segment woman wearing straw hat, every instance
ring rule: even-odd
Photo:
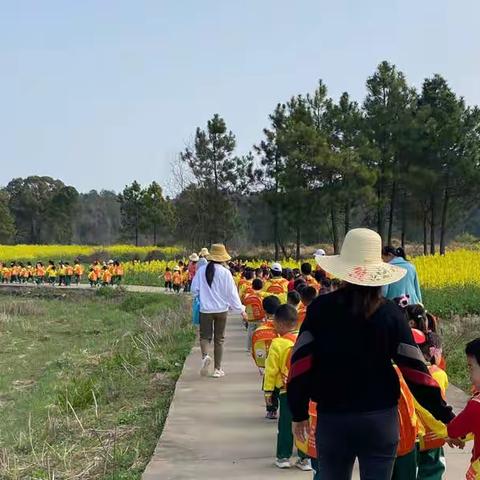
[[[325,271],[344,282],[343,287],[333,293],[318,297],[309,307],[292,355],[290,374],[287,391],[294,422],[294,431],[297,438],[302,441],[308,436],[309,400],[317,403],[317,431],[318,475],[323,480],[344,480],[351,479],[354,462],[358,457],[362,479],[390,480],[399,438],[399,429],[397,407],[400,391],[398,377],[392,365],[392,360],[399,366],[416,400],[442,422],[447,423],[453,418],[452,410],[444,403],[438,384],[433,382],[401,309],[391,301],[382,298],[382,287],[400,280],[406,273],[405,269],[383,262],[381,255],[381,240],[379,234],[367,229],[355,229],[347,233],[340,256],[317,256],[317,262]]]
[[[228,310],[239,312],[245,317],[245,309],[240,300],[234,280],[229,270],[225,265],[231,258],[223,244],[213,244],[207,258],[208,264],[198,270],[193,280],[191,288],[193,295],[199,297],[200,303],[200,344],[202,355],[201,375],[205,376],[209,374],[212,359],[209,354],[209,348],[213,338],[214,344],[214,369],[213,378],[222,378],[225,374],[222,368],[223,347]]]

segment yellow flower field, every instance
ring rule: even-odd
[[[144,259],[147,254],[153,250],[159,250],[169,258],[181,254],[182,249],[176,246],[157,248],[149,246],[145,247],[136,247],[131,245],[95,246],[67,245],[0,245],[0,261],[34,261],[39,260],[46,261],[50,259],[57,261],[61,260],[70,261],[79,256],[91,256],[98,252],[107,252],[111,258],[135,258]],[[480,286],[480,251],[463,249],[449,252],[444,256],[419,256],[411,259],[418,271],[422,288],[441,288],[451,286],[462,286],[473,285]],[[148,262],[141,261],[137,263],[129,262],[124,263],[126,282],[138,284],[153,285],[161,284],[161,278],[167,266],[171,268],[175,267],[176,261],[154,260]],[[300,264],[293,260],[282,261],[283,267],[299,268]],[[248,262],[249,266],[256,268],[263,263],[271,264],[271,261],[259,260]],[[310,263],[314,264],[314,260],[310,259]]]
[[[106,252],[113,258],[127,255],[131,257],[136,256],[142,259],[153,250],[159,250],[166,255],[171,256],[179,253],[183,250],[177,247],[165,247],[159,248],[150,246],[142,247],[137,247],[130,245],[96,246],[72,245],[0,245],[0,261],[34,261],[39,260],[44,261],[51,259],[55,261],[64,260],[72,261],[75,257],[82,256],[90,256],[95,254],[95,252]]]

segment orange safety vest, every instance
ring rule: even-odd
[[[66,269],[66,275],[68,276],[72,276],[74,274],[74,270],[72,266],[67,266]]]
[[[256,329],[252,336],[252,356],[255,363],[260,370],[264,369],[267,356],[272,342],[278,335],[274,327],[269,323],[271,322],[266,322],[265,324]]]
[[[175,286],[181,285],[182,281],[182,275],[178,272],[174,272],[173,275],[173,282]]]
[[[263,308],[263,303],[261,298],[257,294],[253,293],[248,295],[244,298],[243,303],[246,309],[247,316],[248,322],[255,322],[262,321],[265,317],[265,312]]]
[[[418,431],[417,420],[415,412],[415,407],[414,398],[398,367],[394,366],[396,372],[399,378],[400,386],[400,396],[398,405],[398,409],[400,437],[397,449],[397,456],[403,456],[411,452],[415,446]]]
[[[105,270],[103,273],[102,278],[103,282],[108,283],[111,281],[112,276],[109,270]]]
[[[43,267],[37,267],[36,270],[36,275],[39,277],[44,277],[45,275],[45,268]]]
[[[118,276],[123,276],[124,274],[124,270],[122,266],[120,265],[116,267],[115,268],[115,275]]]
[[[83,274],[83,267],[79,264],[75,264],[74,269],[74,274],[79,276]]]
[[[171,282],[172,280],[172,273],[170,272],[165,272],[164,277],[164,278],[166,282]]]

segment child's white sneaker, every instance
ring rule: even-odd
[[[297,462],[295,464],[296,467],[303,471],[312,471],[312,469],[311,460],[308,458],[303,458],[305,459],[298,458]]]
[[[213,374],[212,377],[215,378],[221,378],[225,376],[225,372],[221,369],[215,369]]]
[[[211,358],[209,355],[206,355],[202,360],[202,364],[200,372],[201,377],[202,376],[208,376],[209,372],[209,368],[211,364],[212,359]]]
[[[291,464],[289,459],[276,459],[275,464],[275,466],[281,469],[286,469],[291,468]]]

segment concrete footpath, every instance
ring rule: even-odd
[[[199,376],[200,360],[199,348],[195,347],[187,359],[183,372],[177,384],[175,395],[163,433],[152,458],[143,476],[143,480],[199,480],[242,479],[261,480],[281,478],[287,480],[312,479],[312,474],[295,469],[280,470],[273,466],[276,440],[276,426],[274,421],[264,419],[264,405],[261,390],[261,379],[251,358],[245,351],[245,333],[239,317],[230,317],[227,329],[224,368],[227,376],[222,379],[204,378]],[[450,450],[447,446],[447,480],[458,480],[464,478],[470,456],[469,451]],[[449,393],[449,400],[457,409],[462,407],[466,399],[463,393],[453,387]],[[359,478],[356,468],[355,479]]]

